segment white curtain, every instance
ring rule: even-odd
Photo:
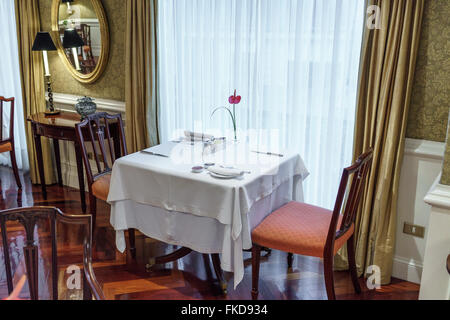
[[[364,0],[160,0],[158,15],[158,40],[160,95],[159,123],[162,141],[174,138],[180,129],[208,130],[219,129],[224,132],[232,127],[228,115],[224,112],[209,116],[215,107],[226,105],[235,88],[242,97],[242,102],[237,107],[238,128],[258,133],[250,138],[269,148],[287,148],[297,150],[303,158],[311,174],[305,182],[305,200],[310,203],[330,208],[334,205],[342,169],[351,163],[358,74],[364,16]]]
[[[2,44],[0,52],[0,95],[7,98],[14,97],[15,101],[14,127],[15,147],[15,152],[19,169],[25,170],[29,170],[25,130],[20,72],[17,37],[15,15],[15,7],[14,0],[0,0],[0,39],[2,39]],[[3,110],[3,139],[9,137],[10,113],[9,103],[5,103]],[[9,152],[0,154],[0,165],[11,165]]]

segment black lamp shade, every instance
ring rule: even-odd
[[[32,49],[32,51],[56,51],[57,49],[49,33],[47,32],[38,32],[35,39]]]
[[[64,32],[63,45],[64,48],[75,48],[80,47],[84,45],[84,42],[77,32],[76,30],[72,29],[70,30],[65,30]]]
[[[74,0],[62,0],[62,3],[70,3],[74,2]]]

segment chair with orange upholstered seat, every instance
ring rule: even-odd
[[[266,247],[288,252],[288,265],[292,267],[292,254],[298,254],[323,258],[326,290],[329,299],[334,301],[335,297],[333,274],[333,259],[338,250],[347,243],[349,267],[354,287],[357,293],[361,292],[356,270],[354,250],[354,233],[356,213],[359,206],[365,184],[364,183],[372,162],[373,151],[371,150],[359,157],[355,164],[344,169],[334,209],[333,211],[304,203],[290,202],[272,213],[261,222],[252,232],[252,240],[253,244],[252,253],[252,296],[255,300],[258,296],[259,271],[261,248]]]
[[[14,114],[15,98],[5,98],[2,96],[0,96],[0,153],[10,152],[11,162],[16,182],[19,189],[21,189],[22,185],[20,180],[18,167],[17,164],[14,145]],[[5,139],[3,136],[3,111],[4,103],[10,103],[10,115],[9,122],[10,120],[9,129],[9,136]]]
[[[76,125],[77,138],[82,150],[82,154],[83,160],[86,170],[88,182],[90,203],[90,212],[93,217],[93,225],[95,230],[96,212],[96,199],[107,201],[110,185],[112,169],[115,160],[123,156],[127,155],[127,148],[126,144],[122,118],[120,114],[113,115],[104,112],[97,113],[87,116],[85,120]],[[135,233],[133,229],[129,229],[129,235],[132,255],[134,255],[135,245]],[[96,166],[96,174],[92,169],[88,153],[88,146],[90,146]]]

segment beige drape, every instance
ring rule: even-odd
[[[35,144],[30,124],[26,120],[29,115],[40,112],[44,112],[46,108],[44,78],[42,52],[32,52],[32,46],[37,32],[40,31],[40,18],[39,13],[38,0],[15,0],[15,6],[20,67],[22,90],[26,128],[27,144],[30,166],[30,175],[33,183],[40,183],[37,166]],[[51,184],[56,182],[52,160],[50,143],[48,139],[42,137],[42,146],[45,176],[46,182]]]
[[[135,152],[159,143],[157,120],[158,92],[157,87],[157,49],[156,45],[157,21],[157,0],[141,1],[143,0],[128,0],[126,11],[127,20],[126,37],[126,88],[126,132],[128,148],[129,152]]]
[[[373,265],[380,267],[382,285],[390,282],[391,277],[396,227],[396,213],[400,170],[402,161],[409,108],[421,28],[424,0],[398,0],[394,1],[378,0],[370,0],[369,4],[381,7],[381,29],[375,30],[366,29],[363,44],[356,118],[354,152],[355,158],[370,147],[374,147],[374,156],[372,168],[368,179],[362,204],[356,220],[355,238],[357,242],[356,255],[357,266],[360,274],[364,273],[367,267]],[[346,256],[343,249],[336,259],[336,269],[346,268]]]

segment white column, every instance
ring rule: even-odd
[[[450,253],[450,186],[443,185],[439,184],[440,176],[425,198],[424,201],[432,206],[429,223],[428,235],[426,244],[422,277],[420,290],[419,299],[424,300],[450,300],[450,276],[446,268],[446,262],[447,258]]]

